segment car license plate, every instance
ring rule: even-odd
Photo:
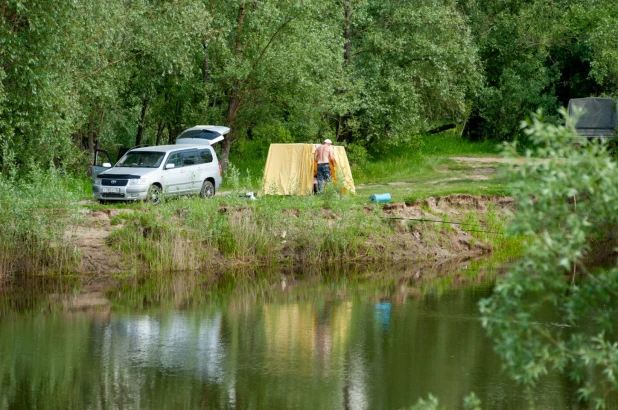
[[[120,188],[102,188],[102,192],[105,193],[120,193]]]

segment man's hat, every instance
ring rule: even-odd
[[[332,141],[329,139],[325,139],[324,142],[326,144],[332,144]]]

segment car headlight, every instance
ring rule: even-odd
[[[144,185],[148,184],[148,180],[144,178],[141,178],[137,179],[130,179],[129,182],[130,185]]]
[[[102,181],[102,179],[100,178],[95,178],[94,183],[96,185],[101,185]]]

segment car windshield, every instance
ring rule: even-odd
[[[165,154],[161,152],[137,152],[133,151],[126,154],[120,159],[116,165],[116,167],[129,167],[152,168],[156,168],[160,166],[163,158]]]

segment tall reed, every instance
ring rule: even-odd
[[[367,240],[389,229],[376,215],[366,215],[361,211],[350,211],[350,203],[339,205],[331,198],[326,202],[322,197],[301,197],[295,198],[263,197],[258,201],[237,198],[231,198],[204,200],[196,198],[180,199],[149,209],[148,213],[137,212],[126,216],[124,227],[110,235],[110,243],[127,255],[127,259],[150,269],[161,270],[197,269],[225,260],[237,263],[257,263],[261,264],[280,263],[316,263],[339,260],[347,261],[374,254],[371,246]]]
[[[37,272],[41,270],[64,272],[75,266],[79,258],[69,240],[67,234],[77,224],[78,214],[78,194],[72,179],[56,170],[34,171],[22,177],[10,177],[0,176],[0,276],[21,272]]]

